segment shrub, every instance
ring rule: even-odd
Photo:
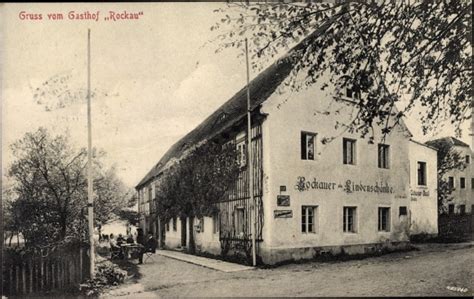
[[[115,264],[107,260],[103,260],[96,264],[95,277],[86,281],[86,282],[80,285],[80,289],[85,295],[90,296],[96,296],[105,288],[111,286],[115,286],[124,282],[124,281],[127,276],[127,272],[121,269]]]

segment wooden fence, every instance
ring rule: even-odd
[[[72,287],[76,287],[88,277],[89,269],[89,261],[87,247],[83,245],[77,245],[73,246],[64,246],[58,247],[26,249],[18,250],[8,249],[4,251],[3,272],[3,294],[10,296],[14,296],[30,294],[39,294],[57,290],[64,291]]]

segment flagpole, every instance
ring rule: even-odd
[[[250,199],[251,211],[251,220],[252,251],[252,262],[253,266],[256,266],[256,207],[254,198],[253,173],[252,139],[251,128],[251,108],[250,103],[249,70],[248,47],[248,41],[246,37],[245,41],[246,59],[247,81],[247,121],[248,155],[249,186]]]
[[[88,57],[87,66],[87,99],[88,141],[88,160],[87,164],[88,180],[88,221],[89,231],[90,253],[90,278],[94,278],[95,261],[94,242],[94,238],[93,209],[93,191],[92,168],[92,148],[91,125],[91,64],[90,41],[90,29],[88,29],[88,36],[87,53]]]

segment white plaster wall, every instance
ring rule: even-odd
[[[169,227],[169,231],[165,230],[166,237],[165,238],[165,243],[167,247],[173,248],[180,247],[181,245],[181,230],[183,229],[181,226],[181,222],[179,218],[177,218],[177,224],[176,231],[173,230],[172,219],[168,222]]]
[[[204,231],[196,232],[194,233],[196,246],[202,251],[203,251],[215,254],[219,254],[220,252],[219,232],[213,233],[213,221],[212,217],[204,217]],[[197,224],[199,223],[199,219],[194,219],[194,223]]]
[[[406,240],[406,234],[397,232],[399,206],[409,206],[408,191],[409,166],[408,159],[408,149],[409,135],[400,129],[388,136],[385,143],[390,145],[390,169],[378,169],[377,164],[377,144],[381,137],[376,133],[376,144],[368,144],[368,139],[360,139],[359,135],[335,130],[336,121],[346,122],[351,115],[352,106],[330,104],[331,96],[320,91],[317,85],[297,93],[288,92],[284,93],[275,92],[263,105],[262,112],[268,114],[263,126],[264,185],[264,203],[265,221],[262,247],[269,249],[362,244],[377,242],[387,239]],[[321,181],[343,184],[348,180],[373,185],[377,182],[386,182],[394,189],[392,194],[382,194],[359,192],[348,194],[341,189],[331,190],[322,190],[296,191],[295,186],[300,176]],[[317,234],[305,234],[301,232],[301,209],[303,205],[318,205],[317,229]],[[316,148],[316,157],[314,161],[300,160],[300,136],[302,130],[317,133]],[[357,139],[357,165],[342,165],[342,136]],[[358,233],[343,233],[343,206],[357,206]],[[378,207],[391,207],[391,233],[378,232]],[[286,186],[287,191],[282,193],[291,196],[291,207],[277,207],[277,196],[280,192],[280,186]],[[293,218],[273,218],[274,210],[292,210]],[[325,145],[321,142],[324,137],[336,137],[333,141]],[[332,110],[330,115],[318,113],[327,109]]]
[[[437,196],[437,151],[426,146],[411,141],[409,146],[410,160],[410,211],[409,215],[411,222],[410,230],[411,234],[419,234],[423,233],[432,234],[438,234],[438,228],[437,221],[438,217]],[[427,186],[419,186],[417,179],[417,161],[422,162],[426,162],[427,172]]]

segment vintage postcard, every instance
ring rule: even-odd
[[[0,3],[1,124],[2,166],[2,259],[1,283],[2,297],[190,297],[473,296],[474,125],[472,91],[472,1],[331,1],[258,1],[119,3]]]

